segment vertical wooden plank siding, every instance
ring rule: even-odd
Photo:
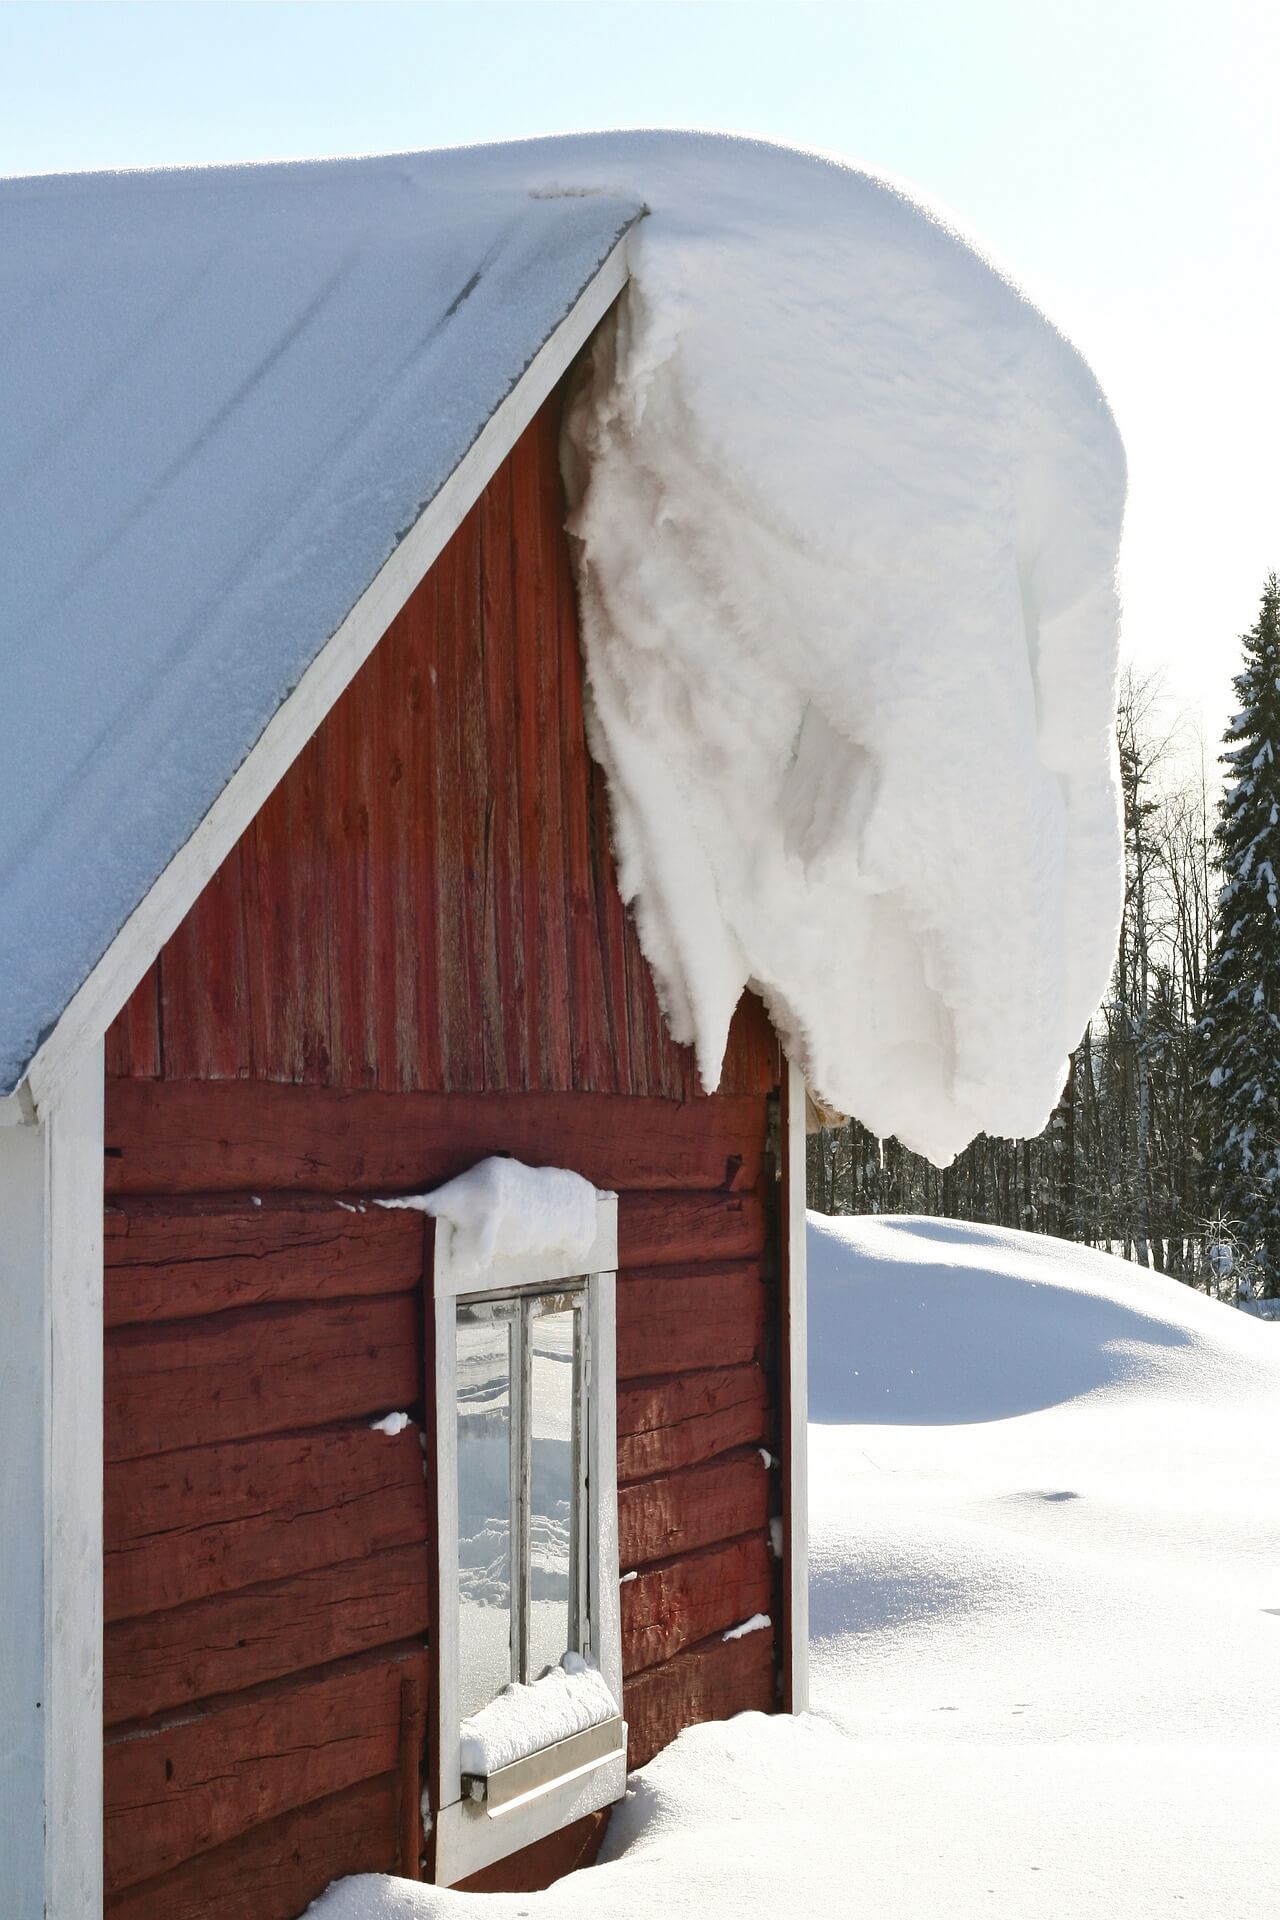
[[[403,1698],[413,1696],[431,1614],[432,1561],[419,1435],[430,1423],[421,1309],[420,1217],[377,1210],[374,1197],[432,1185],[495,1150],[580,1171],[621,1195],[618,1305],[620,1517],[626,1702],[638,1764],[692,1719],[774,1704],[774,1636],[725,1643],[724,1629],[774,1603],[768,1520],[781,1494],[758,1449],[779,1449],[778,1332],[766,1115],[782,1062],[764,1007],[748,994],[734,1021],[721,1093],[704,1094],[689,1050],[673,1044],[615,876],[603,779],[587,753],[583,677],[558,465],[559,395],[516,445],[462,526],[183,922],[107,1036],[107,1909],[134,1920],[247,1915],[262,1862],[271,1886],[261,1920],[290,1920],[334,1872],[398,1868],[409,1840]],[[592,1854],[601,1823],[591,1821],[486,1874],[487,1887],[532,1888]],[[358,1843],[339,1840],[367,1804],[374,1824]],[[370,1425],[393,1410],[412,1418],[398,1438]],[[209,1753],[229,1784],[216,1794],[202,1770]]]
[[[613,1091],[685,1099],[699,1092],[692,1056],[667,1035],[648,968],[618,894],[602,783],[587,754],[574,594],[563,536],[555,402],[540,414],[380,644],[165,948],[157,973],[146,977],[111,1031],[108,1062],[114,1076],[205,1081],[238,1078],[391,1091]]]
[[[158,1077],[161,1072],[159,1032],[159,961],[150,967],[118,1018],[107,1032],[105,1047],[105,1073],[110,1077],[133,1073],[142,1077]]]

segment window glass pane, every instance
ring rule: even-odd
[[[529,1529],[530,1585],[528,1678],[533,1680],[571,1649],[576,1651],[576,1610],[572,1598],[577,1568],[575,1477],[575,1313],[571,1307],[551,1313],[534,1314],[530,1324],[531,1369],[530,1373],[531,1487]]]
[[[457,1419],[459,1597],[459,1707],[463,1717],[485,1705],[511,1677],[511,1321],[484,1316],[472,1308],[459,1306],[457,1320]]]

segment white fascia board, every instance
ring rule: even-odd
[[[278,710],[199,825],[133,911],[33,1057],[19,1093],[41,1110],[88,1047],[96,1044],[176,928],[413,593],[629,279],[627,235],[623,236],[450,475]]]

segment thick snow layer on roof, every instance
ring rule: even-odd
[[[809,1216],[812,1383],[819,1422],[809,1429],[814,1714],[795,1720],[753,1714],[688,1730],[635,1778],[606,1835],[607,1865],[572,1874],[541,1894],[474,1895],[369,1876],[341,1881],[312,1908],[316,1920],[623,1920],[647,1913],[702,1920],[761,1915],[946,1920],[1170,1920],[1272,1920],[1280,1905],[1274,1810],[1280,1718],[1279,1332],[1117,1259],[1015,1232],[918,1219],[827,1221]]]
[[[460,153],[344,162],[18,180],[0,184],[0,660],[3,742],[0,817],[0,1092],[8,1089],[123,922],[203,816],[280,705],[575,300],[640,208],[605,196],[537,197],[517,176]]]
[[[730,1017],[744,983],[755,983],[813,1086],[831,1103],[942,1162],[982,1129],[1008,1136],[1038,1132],[1062,1087],[1066,1060],[1107,983],[1121,896],[1112,736],[1117,614],[1114,574],[1124,495],[1124,461],[1113,421],[1088,367],[1040,314],[959,238],[884,184],[811,157],[731,142],[658,146],[636,139],[603,177],[643,192],[653,212],[635,239],[630,298],[571,424],[585,490],[573,524],[584,546],[583,603],[598,752],[608,768],[623,878],[676,1035],[695,1042],[704,1080],[717,1081]]]
[[[1037,311],[960,239],[891,188],[847,168],[775,147],[707,136],[635,133],[331,165],[14,183],[0,203],[10,313],[1,347],[16,428],[5,443],[14,694],[6,728],[13,803],[0,810],[0,972],[18,994],[0,1024],[0,1068],[8,1078],[405,527],[641,201],[651,209],[630,240],[633,284],[574,411],[570,436],[594,749],[607,767],[622,878],[670,1020],[714,1085],[739,992],[755,982],[817,1091],[942,1161],[981,1128],[1012,1135],[1038,1129],[1107,976],[1121,896],[1111,714],[1123,463],[1112,419],[1087,367]]]

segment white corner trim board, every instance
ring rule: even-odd
[[[783,1465],[785,1530],[783,1658],[784,1706],[793,1713],[806,1712],[809,1704],[808,1650],[809,1642],[808,1485],[807,1229],[806,1220],[806,1091],[802,1070],[788,1058],[782,1148],[786,1161],[783,1180],[786,1295],[786,1457]]]
[[[0,1532],[0,1858],[4,1875],[3,1910],[21,1920],[100,1920],[102,1908],[102,1403],[103,1051],[100,1040],[70,1064],[38,1124],[0,1128]]]
[[[83,1049],[99,1040],[150,964],[398,614],[625,285],[629,276],[627,238],[624,234],[450,475],[275,714],[201,822],[123,925],[110,946],[78,990],[32,1060],[25,1083],[39,1109],[52,1100]]]

